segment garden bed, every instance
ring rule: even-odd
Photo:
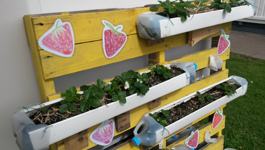
[[[240,77],[234,76],[217,83],[198,91],[203,95],[198,97],[198,93],[196,92],[189,95],[167,105],[154,111],[149,114],[146,114],[140,122],[136,127],[134,131],[134,134],[136,138],[140,136],[149,130],[149,128],[160,125],[161,127],[156,131],[152,131],[156,133],[154,134],[156,140],[153,144],[157,143],[162,139],[189,125],[194,121],[213,111],[218,108],[242,95],[246,94],[248,84],[246,80]],[[234,86],[235,93],[229,96],[226,94],[229,94],[229,90],[228,92],[222,88],[218,88],[218,85],[225,83],[230,83],[232,82]],[[206,93],[213,96],[211,100],[207,100]],[[199,97],[205,97],[204,102],[200,102],[203,100],[199,100]],[[138,133],[139,126],[143,126],[142,128],[143,130]],[[153,123],[149,125],[147,120]],[[156,117],[155,124],[153,121]],[[152,145],[144,145],[147,146],[154,146]]]
[[[169,93],[181,88],[190,84],[190,73],[179,68],[174,66],[175,64],[177,65],[179,63],[174,63],[166,65],[165,64],[165,68],[169,67],[173,64],[170,75],[173,78],[164,79],[150,75],[151,71],[149,70],[141,73],[141,74],[146,73],[150,81],[146,84],[150,87],[148,91],[145,95],[136,95],[140,93],[133,94],[126,97],[126,103],[124,104],[118,101],[112,102],[107,103],[109,104],[101,103],[100,107],[96,108],[91,106],[89,106],[85,113],[81,113],[79,106],[76,111],[68,112],[61,114],[59,112],[59,105],[63,105],[61,101],[65,100],[64,98],[60,98],[37,106],[32,107],[26,110],[22,110],[16,114],[12,116],[13,128],[15,130],[17,129],[16,125],[19,124],[25,120],[29,120],[31,118],[35,122],[29,121],[28,125],[29,124],[38,124],[43,125],[46,121],[47,126],[39,126],[39,128],[29,132],[29,140],[33,143],[40,143],[42,140],[43,142],[42,135],[48,126],[50,135],[48,140],[50,144],[54,143],[67,137],[100,123],[106,120],[128,111]],[[120,87],[122,91],[128,94],[128,90],[124,87]],[[52,122],[54,118],[60,116],[60,118],[55,121],[56,123]],[[22,115],[25,119],[17,119],[20,118],[16,115]],[[108,94],[104,93],[104,98],[108,98]],[[38,115],[43,118],[41,120],[37,119]],[[40,109],[49,108],[45,112]],[[75,94],[82,94],[82,91]],[[86,89],[90,86],[85,86]],[[73,103],[79,103],[77,101]],[[30,117],[29,119],[28,114]]]

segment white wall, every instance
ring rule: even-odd
[[[0,28],[0,70],[0,103],[1,101],[0,110],[0,150],[14,150],[18,149],[13,136],[11,128],[11,123],[10,119],[13,113],[17,111],[19,106],[24,106],[41,102],[40,100],[37,83],[29,47],[27,43],[23,22],[23,16],[27,14],[35,14],[56,12],[71,11],[92,9],[113,8],[122,8],[139,7],[144,5],[157,3],[157,0],[0,0],[0,21],[1,19]],[[60,83],[60,79],[55,79]]]

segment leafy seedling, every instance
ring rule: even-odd
[[[169,111],[168,110],[164,110],[162,109],[161,111],[164,117],[168,119],[170,118]]]
[[[201,104],[204,104],[205,103],[204,96],[198,91],[197,90],[197,95],[199,100]]]
[[[208,94],[207,92],[205,95],[206,100],[209,102],[211,102],[213,100],[213,96]]]

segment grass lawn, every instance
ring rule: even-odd
[[[244,96],[232,101],[233,102],[228,103],[224,110],[224,114],[226,115],[226,126],[223,132],[225,139],[225,148],[234,148],[238,150],[265,150],[265,87],[265,60],[261,60],[241,55],[235,54],[231,54],[231,58],[227,62],[227,67],[229,70],[229,76],[234,75],[240,76],[247,79],[249,84],[247,93]]]

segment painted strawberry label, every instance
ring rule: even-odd
[[[112,119],[110,120],[109,120],[102,122],[102,124],[94,131],[93,132],[90,136],[90,140],[95,143],[99,145],[103,145],[103,146],[107,145],[111,143],[114,135],[114,120]]]
[[[121,50],[124,46],[127,40],[127,36],[123,31],[122,33],[123,26],[121,25],[116,26],[118,27],[114,27],[110,22],[103,20],[102,21],[102,22],[105,27],[103,31],[103,37],[102,39],[103,43],[103,47],[104,53],[107,58],[112,58],[116,56]]]
[[[216,109],[216,113],[214,115],[212,123],[212,129],[213,129],[217,128],[220,123],[221,123],[223,119],[223,115],[222,111],[221,111],[218,109]]]
[[[74,38],[73,30],[71,24],[68,22],[66,22],[62,23],[61,19],[57,19],[55,22],[55,23],[52,28],[51,28],[40,38],[38,42],[41,48],[51,53],[64,57],[70,57],[73,55],[75,43]]]
[[[229,48],[230,44],[230,40],[228,39],[229,37],[229,35],[226,35],[224,30],[222,30],[221,33],[222,33],[219,39],[218,47],[217,51],[218,55],[221,55],[223,53]]]
[[[194,131],[196,132],[192,132],[190,136],[185,140],[185,144],[189,147],[192,148],[196,148],[198,146],[199,138],[199,130]]]

